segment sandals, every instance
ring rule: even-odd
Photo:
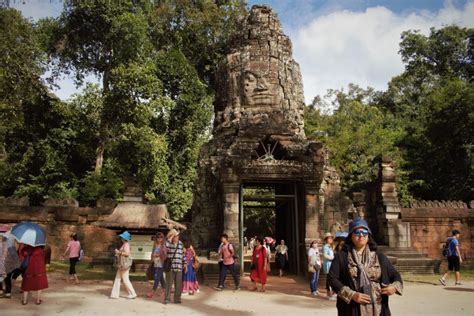
[[[29,303],[27,301],[23,301],[22,299],[22,305],[26,305]]]
[[[38,305],[42,305],[40,304],[44,301],[40,300],[38,301],[36,301],[35,304]]]
[[[249,290],[252,291],[254,292],[258,290],[258,288],[256,287]]]

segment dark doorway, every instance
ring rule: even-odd
[[[244,236],[250,238],[254,236],[271,237],[275,240],[275,245],[271,246],[273,263],[275,254],[275,246],[283,239],[288,247],[289,262],[286,268],[286,273],[299,274],[299,244],[300,234],[303,228],[298,219],[300,216],[298,210],[298,185],[294,182],[244,182],[241,189],[240,209],[241,227],[241,241]],[[250,251],[242,257],[248,262],[243,266],[248,268],[251,255]]]

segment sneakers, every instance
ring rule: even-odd
[[[314,291],[310,294],[313,296],[317,296],[319,293],[316,291]]]
[[[221,286],[217,286],[213,288],[218,291],[222,291],[223,289],[223,287]]]
[[[439,281],[441,284],[441,285],[446,286],[447,285],[445,279],[444,278],[440,278]]]
[[[137,298],[137,295],[136,294],[134,295],[131,294],[126,297],[128,299],[133,299]]]
[[[241,287],[240,286],[236,286],[234,289],[234,291],[240,291],[241,289]]]
[[[460,282],[455,282],[455,286],[459,286],[464,285]]]

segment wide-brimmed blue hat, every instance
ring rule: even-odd
[[[370,234],[372,234],[370,229],[366,220],[361,218],[356,218],[352,220],[349,225],[349,231],[350,235],[356,228],[364,228],[368,230]]]
[[[127,231],[126,231],[119,235],[120,238],[126,241],[130,241],[131,240],[131,236],[129,232]]]

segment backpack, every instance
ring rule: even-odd
[[[443,257],[449,257],[451,255],[450,246],[452,239],[450,238],[448,238],[446,242],[443,244],[442,253]]]
[[[78,262],[79,261],[80,261],[84,258],[85,254],[83,249],[81,247],[79,254]]]

